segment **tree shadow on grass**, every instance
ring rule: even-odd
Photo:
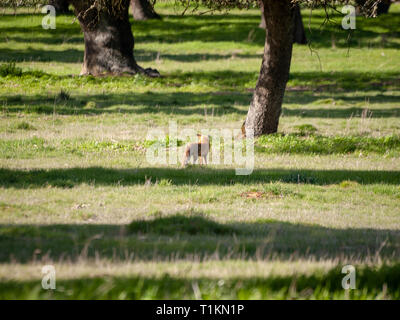
[[[240,53],[232,51],[225,54],[196,53],[180,54],[172,54],[170,53],[164,54],[160,52],[148,50],[135,50],[135,57],[138,62],[149,62],[154,61],[157,59],[168,60],[182,62],[194,62],[211,61],[241,59],[260,59],[260,63],[262,58],[262,54],[248,54]]]
[[[398,185],[400,180],[400,171],[339,170],[315,170],[301,169],[297,170],[273,168],[269,169],[255,169],[250,176],[237,176],[234,169],[217,169],[197,167],[183,169],[171,168],[157,168],[117,169],[98,167],[83,168],[55,169],[46,170],[42,169],[26,170],[0,168],[0,186],[4,188],[28,188],[49,186],[71,188],[80,184],[109,185],[118,185],[125,186],[143,184],[150,180],[154,182],[163,179],[170,180],[173,185],[187,185],[191,184],[202,185],[223,185],[280,182],[297,184],[301,183],[319,185],[337,184],[347,180],[355,181],[361,184],[385,184]]]
[[[82,115],[94,116],[104,114],[128,114],[133,115],[150,114],[167,115],[172,116],[176,115],[187,116],[195,115],[204,117],[206,111],[209,116],[219,117],[228,114],[236,114],[244,117],[247,113],[247,108],[240,107],[235,104],[248,106],[251,100],[251,95],[245,94],[232,94],[230,97],[224,98],[217,97],[220,95],[191,93],[178,93],[174,94],[165,94],[165,99],[158,100],[162,95],[153,100],[143,100],[139,97],[123,98],[123,106],[121,106],[115,101],[113,106],[111,97],[106,98],[97,96],[81,97],[88,100],[80,100],[77,107],[76,101],[72,101],[65,103],[58,103],[54,104],[54,99],[48,98],[33,100],[25,99],[17,103],[8,102],[2,109],[9,113],[17,113],[21,112],[37,114]],[[371,108],[370,104],[365,103],[365,107],[335,108],[328,107],[324,108],[301,108],[297,107],[289,108],[283,107],[281,117],[319,118],[334,119],[338,119],[361,118],[368,108],[368,118],[373,119],[400,117],[400,108]],[[97,106],[88,108],[84,106],[90,102],[95,102]],[[310,98],[303,96],[303,100]],[[110,96],[118,96],[115,93]]]
[[[98,255],[103,258],[122,260],[133,256],[137,261],[180,259],[192,260],[197,258],[201,260],[237,259],[248,260],[266,259],[279,260],[312,259],[319,260],[332,259],[340,261],[351,259],[353,261],[378,258],[396,260],[400,259],[400,230],[346,228],[342,229],[330,228],[316,225],[296,224],[280,221],[261,219],[250,222],[242,222],[222,223],[212,220],[202,212],[180,212],[171,216],[160,216],[147,220],[136,220],[127,225],[75,224],[54,225],[0,225],[0,261],[5,262],[11,258],[24,264],[35,258],[35,252],[41,252],[37,259],[46,254],[53,260],[65,259],[75,261],[94,257]]]
[[[357,290],[343,290],[342,281],[344,276],[340,265],[324,272],[315,272],[311,274],[300,274],[293,276],[283,276],[271,275],[264,277],[257,276],[249,277],[230,277],[227,271],[219,278],[224,279],[222,283],[211,277],[190,277],[185,274],[178,276],[171,276],[167,274],[157,277],[141,275],[123,276],[83,277],[75,279],[57,279],[57,288],[53,290],[42,290],[40,280],[18,281],[2,281],[1,286],[0,299],[121,299],[121,295],[126,299],[199,299],[199,295],[203,299],[292,299],[370,299],[383,298],[396,300],[400,298],[400,263],[377,267],[373,266],[356,266],[356,276]],[[180,306],[179,301],[175,301],[174,306]],[[286,311],[281,309],[281,316],[285,315]],[[193,287],[197,288],[195,293]],[[292,315],[290,310],[288,316]]]
[[[13,96],[3,96],[3,104],[6,111],[11,113],[20,112],[44,114],[52,114],[55,112],[62,115],[75,115],[84,114],[88,115],[120,113],[125,114],[153,114],[186,115],[204,115],[206,109],[215,116],[219,116],[225,114],[246,114],[247,110],[238,108],[235,104],[247,105],[250,101],[251,97],[250,93],[227,92],[223,93],[165,92],[166,93],[150,92],[144,93],[120,94],[111,93],[109,94],[76,95],[72,95],[70,99],[65,101],[61,101],[56,97],[36,95],[31,97]],[[87,108],[88,102],[95,103],[93,107]],[[214,111],[210,110],[214,107]]]
[[[250,12],[246,14],[206,15],[165,15],[162,20],[140,21],[131,21],[135,40],[139,43],[155,42],[172,43],[181,43],[187,41],[214,42],[228,42],[232,41],[253,44],[263,46],[265,38],[265,31],[259,28],[260,17],[259,13]],[[400,44],[396,40],[400,18],[400,13],[392,12],[388,14],[380,16],[375,19],[366,19],[359,17],[357,21],[357,27],[351,39],[350,46],[369,47],[374,44],[387,48],[399,48]],[[309,10],[303,10],[303,20],[307,37],[317,47],[332,47],[332,34],[336,39],[335,47],[347,47],[349,44],[347,40],[349,33],[342,29],[340,22],[343,16],[337,15],[331,16],[331,21],[336,19],[336,23],[323,23],[324,19],[323,13],[314,13],[309,24]],[[75,18],[71,15],[57,24],[57,29],[48,31],[43,29],[40,24],[41,19],[37,19],[39,25],[27,27],[14,26],[0,28],[1,32],[11,40],[24,42],[32,37],[32,31],[39,35],[35,42],[42,42],[46,44],[59,44],[65,35],[77,37],[80,33],[78,24],[70,26]],[[17,14],[16,17],[21,24],[26,19],[33,19],[31,14]],[[5,17],[9,23],[14,23],[15,18]],[[26,37],[18,36],[12,36],[26,33]],[[380,37],[384,37],[381,41],[375,42]],[[51,38],[48,33],[52,32]]]
[[[251,91],[243,91],[248,84],[256,81],[255,73],[226,71],[222,72],[207,72],[175,73],[171,74],[164,79],[157,80],[160,86],[177,88],[175,92],[165,92],[149,91],[141,93],[75,94],[71,92],[69,100],[59,100],[56,95],[35,95],[31,96],[13,95],[3,95],[0,100],[6,112],[19,112],[53,114],[97,114],[118,113],[141,114],[150,113],[191,115],[196,114],[204,115],[205,109],[215,108],[213,115],[234,114],[246,115],[247,109],[238,107],[249,105],[252,95]],[[331,79],[327,80],[328,74],[316,72],[292,73],[292,80],[296,83],[302,82],[309,83],[305,86],[288,86],[284,101],[285,105],[307,105],[307,108],[284,108],[283,115],[292,116],[323,118],[345,118],[361,116],[365,105],[372,110],[371,117],[375,118],[390,117],[398,117],[400,108],[376,108],[373,104],[389,103],[394,104],[400,102],[400,96],[395,94],[382,94],[385,85],[394,87],[398,81],[394,73],[377,73],[366,79],[368,75],[363,73],[343,72],[331,75]],[[70,80],[81,86],[89,85],[96,86],[107,85],[109,81],[121,82],[123,87],[130,81],[146,81],[140,78],[116,78],[110,77],[98,79],[86,78],[76,78],[65,76],[57,77],[46,74],[32,72],[26,73],[22,77],[43,77],[47,81],[54,78],[54,83],[60,82],[60,87],[65,80]],[[216,84],[215,91],[209,92],[180,92],[178,88],[189,83],[196,83],[203,85]],[[85,108],[88,102],[95,102],[95,107]],[[232,87],[236,90],[241,87],[242,91],[232,91]],[[317,106],[326,105],[326,109]],[[382,92],[377,95],[373,92]]]
[[[0,61],[9,62],[9,61],[22,62],[26,61],[49,62],[76,63],[82,63],[84,54],[83,50],[74,49],[56,50],[44,50],[32,48],[29,43],[25,50],[18,49],[2,48],[0,50]],[[134,51],[135,58],[139,63],[144,62],[153,62],[160,59],[170,60],[180,62],[192,62],[213,61],[233,59],[248,59],[259,58],[261,62],[262,55],[258,54],[245,54],[233,52],[225,54],[215,54],[205,53],[199,54],[195,53],[181,54],[163,54],[160,52],[149,50],[139,50]],[[60,44],[72,42],[67,38],[62,40]]]
[[[216,42],[235,42],[263,46],[265,39],[265,31],[258,27],[260,20],[260,13],[238,14],[191,16],[170,15],[161,21],[133,22],[133,31],[137,42],[150,42],[179,43],[187,41]],[[374,47],[399,49],[400,44],[397,40],[400,22],[400,13],[393,12],[370,20],[360,16],[357,20],[357,27],[350,38],[348,32],[341,27],[342,15],[331,14],[329,23],[324,23],[325,16],[314,12],[310,19],[308,10],[303,10],[303,21],[307,39],[312,42],[313,48],[333,48],[333,37],[335,41],[334,46],[338,48],[369,48]],[[148,32],[149,28],[153,32]]]
[[[171,87],[178,88],[185,85],[202,84],[208,85],[212,84],[216,88],[220,88],[240,90],[248,90],[251,83],[251,90],[255,85],[259,74],[258,70],[250,71],[217,70],[213,71],[204,71],[200,70],[183,72],[178,70],[165,74],[162,78],[150,79],[145,77],[131,76],[109,76],[94,78],[89,76],[78,77],[74,75],[66,75],[60,76],[39,71],[28,71],[22,73],[22,79],[29,78],[48,80],[56,81],[70,80],[82,85],[92,85],[114,83],[131,81],[135,84],[159,83]],[[321,93],[325,92],[340,93],[360,91],[385,91],[387,87],[397,89],[400,84],[400,80],[397,72],[366,72],[344,71],[333,72],[313,71],[290,72],[288,86],[288,90],[295,93],[313,91]]]
[[[265,32],[257,27],[260,19],[259,14],[239,15],[230,14],[222,16],[218,15],[186,17],[177,16],[169,16],[161,21],[134,22],[133,29],[137,43],[181,43],[187,41],[214,42],[233,42],[259,45],[261,48],[264,44]],[[356,47],[400,48],[400,44],[397,40],[398,28],[396,27],[400,22],[400,14],[392,13],[369,21],[363,19],[359,21],[350,42],[346,40],[349,34],[338,25],[327,24],[321,29],[319,22],[308,25],[308,19],[304,18],[306,27],[307,38],[312,41],[313,47],[333,47],[333,37],[335,37],[334,47]],[[0,28],[2,35],[0,41],[14,41],[21,42],[31,45],[38,43],[49,45],[57,45],[67,43],[83,43],[83,37],[80,33],[79,27],[61,23],[59,23],[56,30],[44,30],[40,25],[30,28],[17,26]],[[54,61],[72,63],[83,61],[83,50],[70,49],[62,51],[36,49],[29,47],[23,50],[0,49],[0,61]],[[198,54],[171,54],[161,55],[166,59],[182,62],[191,62],[207,60],[218,60],[227,58],[233,55],[205,54]],[[139,62],[152,61],[157,57],[158,52],[152,51],[140,51],[134,51]],[[257,58],[258,54],[243,54],[236,52],[235,57],[240,58]],[[381,32],[371,31],[370,24],[378,25]],[[31,15],[16,15],[22,18],[31,19]],[[37,37],[32,37],[33,33]]]
[[[41,62],[46,62],[53,61],[67,63],[77,63],[83,61],[83,51],[75,49],[55,50],[51,50],[47,49],[45,50],[35,49],[31,47],[27,47],[27,48],[23,50],[19,49],[17,50],[6,48],[0,49],[0,61],[9,62],[11,61],[16,62],[34,61]]]

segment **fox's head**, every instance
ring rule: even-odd
[[[202,135],[200,138],[200,141],[199,142],[203,144],[209,144],[210,140],[209,136]]]
[[[208,143],[209,145],[210,141],[210,137],[205,135],[197,134],[198,139],[198,143],[206,144]]]

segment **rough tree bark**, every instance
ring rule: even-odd
[[[152,5],[149,1],[150,0],[131,0],[132,11],[134,20],[141,21],[151,19],[161,19],[161,18],[155,11]]]
[[[85,47],[84,58],[81,75],[91,75],[96,76],[108,74],[116,75],[141,73],[153,77],[159,76],[158,71],[150,68],[146,69],[141,68],[137,63],[133,55],[134,40],[129,19],[129,0],[121,0],[120,5],[115,7],[110,0],[108,7],[99,11],[93,6],[94,0],[70,0],[74,7],[74,11],[80,23],[84,36]]]
[[[289,75],[293,43],[293,23],[294,9],[291,4],[291,0],[261,0],[261,11],[264,16],[266,23],[266,34],[263,58],[259,76],[247,116],[245,123],[245,129],[247,133],[250,129],[254,130],[254,135],[258,136],[277,132],[284,94]]]
[[[307,44],[307,40],[303,23],[301,13],[300,7],[298,4],[294,6],[294,13],[293,17],[294,21],[293,38],[294,43],[303,44]],[[261,21],[259,25],[260,28],[265,29],[266,27],[265,19],[264,15],[261,15]]]
[[[50,0],[49,3],[49,5],[51,5],[55,7],[57,15],[58,14],[64,14],[69,12],[69,4],[67,0]]]

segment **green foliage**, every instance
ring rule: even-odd
[[[352,181],[347,180],[340,182],[340,187],[342,188],[346,188],[357,187],[359,185],[356,181]]]
[[[12,62],[1,64],[0,67],[0,75],[1,77],[12,76],[20,77],[22,74],[22,69],[18,67],[16,67],[16,63],[14,61],[10,61]]]
[[[217,223],[204,217],[200,214],[192,211],[188,212],[184,212],[181,214],[171,216],[157,217],[151,220],[134,220],[128,227],[129,232],[134,233],[140,233],[144,234],[151,233],[170,236],[185,235],[231,235],[236,233],[240,233],[240,230]]]
[[[16,129],[23,130],[36,130],[36,128],[28,122],[24,121],[23,121],[19,123],[15,126]]]
[[[175,146],[179,147],[183,145],[185,143],[181,140],[176,138],[174,142],[173,138],[172,140],[169,135],[166,135],[165,139],[157,140],[145,140],[144,142],[144,146],[147,147],[148,147],[155,144],[161,147],[163,147],[167,148]]]
[[[161,179],[158,183],[159,186],[168,187],[166,186],[171,186],[173,183],[171,179]]]
[[[88,101],[85,106],[84,108],[87,109],[95,109],[97,105],[96,102],[92,101]]]
[[[316,133],[317,132],[317,128],[314,126],[310,124],[301,124],[303,125],[298,125],[294,127],[299,135],[304,136],[308,136]]]
[[[335,136],[331,137],[316,135],[311,135],[304,137],[294,134],[275,134],[261,137],[257,140],[256,150],[260,152],[275,153],[310,154],[345,154],[361,152],[367,153],[390,154],[397,155],[400,151],[400,137],[396,135],[374,138],[376,137],[358,136]]]
[[[300,197],[302,196],[292,189],[294,188],[282,183],[270,183],[264,185],[264,191],[273,195],[281,197],[290,197],[288,196],[296,197]]]

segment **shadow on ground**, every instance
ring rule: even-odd
[[[232,42],[252,44],[264,46],[265,31],[259,28],[260,14],[250,14],[202,15],[165,15],[163,20],[141,21],[140,22],[131,20],[133,33],[137,43],[155,42],[172,44],[189,41],[210,42]],[[323,24],[325,16],[314,12],[310,24],[309,17],[309,11],[303,9],[303,19],[307,38],[312,42],[314,47],[332,47],[335,40],[334,47],[366,47],[377,46],[383,48],[399,48],[400,44],[397,40],[400,22],[400,13],[394,12],[372,19],[366,19],[360,16],[357,21],[357,28],[350,37],[348,32],[342,29],[340,21],[343,17],[339,15],[331,15],[331,20],[337,22]],[[58,44],[83,42],[78,24],[71,25],[75,18],[71,15],[64,17],[57,25],[57,29],[48,31],[41,28],[40,19],[37,19],[38,25],[33,25],[29,21],[30,27],[0,27],[1,33],[5,36],[0,38],[1,42],[10,41],[29,43]],[[25,20],[32,19],[32,15],[26,14],[17,14],[16,18],[23,24]],[[35,59],[36,54],[31,54],[28,49],[20,59]],[[66,62],[65,57],[69,60],[70,56],[62,56],[56,55],[52,61]],[[3,17],[13,24],[13,17],[7,15]],[[7,58],[0,50],[0,60]],[[178,61],[188,61],[180,57]],[[378,26],[380,31],[376,31]],[[34,32],[35,37],[31,37]]]
[[[189,115],[194,114],[204,115],[204,108],[215,108],[214,116],[235,113],[244,115],[248,110],[237,106],[248,106],[252,96],[251,89],[246,88],[256,83],[257,74],[251,72],[217,71],[208,72],[171,73],[162,79],[155,80],[163,86],[177,88],[193,83],[208,85],[212,83],[216,85],[215,91],[207,92],[159,92],[155,91],[99,94],[80,94],[70,93],[67,100],[59,100],[55,94],[25,96],[19,95],[3,95],[0,99],[4,112],[20,112],[54,114],[83,114],[126,113],[135,114],[156,113]],[[376,108],[375,104],[381,104],[388,103],[393,104],[400,103],[400,96],[395,94],[385,94],[384,90],[396,87],[400,83],[396,73],[375,73],[339,72],[332,74],[320,72],[296,72],[291,74],[291,79],[285,95],[284,105],[306,105],[306,108],[284,108],[283,116],[291,116],[325,118],[346,118],[360,116],[365,108],[369,107],[372,112],[369,116],[373,118],[392,117],[398,117],[400,113],[400,108]],[[126,86],[128,81],[148,81],[140,78],[114,77],[96,79],[83,77],[56,76],[38,73],[37,78],[44,77],[44,80],[54,83],[66,81],[74,81],[78,85],[100,86],[120,81],[122,86]],[[36,74],[28,72],[22,76],[36,78]],[[95,102],[94,107],[86,108],[88,102]],[[326,109],[317,106],[326,105]],[[292,85],[296,83],[301,85]]]
[[[148,261],[153,260],[198,259],[202,260],[237,259],[247,260],[262,259],[294,260],[299,259],[337,259],[338,261],[383,258],[400,259],[400,231],[379,229],[341,229],[329,228],[316,225],[296,224],[272,220],[260,219],[253,222],[222,223],[212,220],[202,213],[189,211],[170,216],[157,216],[151,220],[134,221],[128,225],[75,224],[63,225],[0,225],[0,261],[4,262],[12,260],[23,263],[43,258],[58,260],[75,260],[99,257],[119,260],[130,259]]]
[[[26,188],[50,186],[61,187],[73,187],[83,183],[98,185],[120,185],[124,186],[142,184],[150,180],[154,182],[163,179],[170,180],[173,185],[187,185],[191,184],[204,185],[223,185],[279,182],[290,183],[303,183],[317,185],[337,184],[347,180],[355,181],[361,184],[381,184],[379,183],[398,185],[400,180],[400,171],[385,171],[377,170],[373,171],[351,170],[296,170],[272,168],[268,169],[256,169],[250,176],[237,176],[234,169],[190,168],[185,169],[169,168],[155,168],[117,169],[98,167],[91,167],[87,168],[81,168],[38,170],[0,169],[0,186],[4,188]]]
[[[338,299],[400,299],[400,264],[391,265],[384,265],[378,268],[369,266],[357,267],[356,272],[357,290],[343,290],[342,283],[343,275],[340,267],[335,267],[324,273],[314,273],[310,275],[284,276],[252,277],[233,277],[220,282],[213,278],[201,277],[171,276],[167,274],[160,277],[139,276],[123,277],[89,277],[67,280],[57,279],[57,290],[42,290],[40,281],[13,281],[1,282],[0,299],[200,299]]]

